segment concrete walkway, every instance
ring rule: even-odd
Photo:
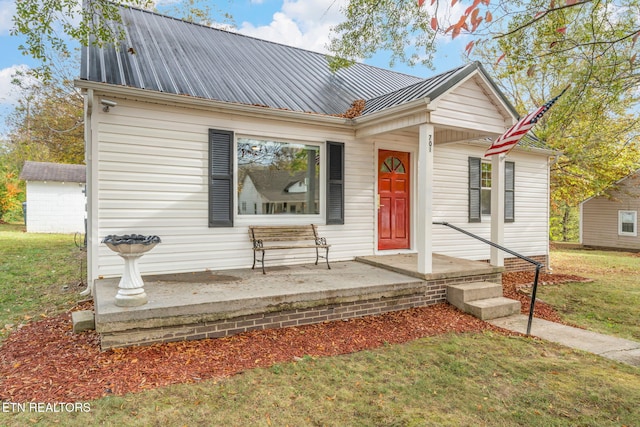
[[[640,342],[633,341],[593,332],[540,319],[535,317],[532,322],[531,335],[540,338],[569,347],[589,352],[617,361],[634,366],[640,367]],[[519,314],[512,316],[490,320],[489,323],[508,330],[521,333],[526,333],[528,316]]]

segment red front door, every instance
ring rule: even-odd
[[[410,200],[409,196],[410,192],[410,155],[406,152],[379,150],[378,159],[378,250],[399,249],[410,249],[410,244]]]

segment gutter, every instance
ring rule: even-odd
[[[206,110],[227,113],[231,112],[242,115],[254,117],[258,116],[273,117],[290,121],[307,123],[311,122],[353,129],[353,119],[310,112],[304,112],[273,108],[265,106],[242,104],[208,99],[155,91],[124,86],[120,86],[104,83],[91,82],[86,80],[75,80],[73,85],[84,90],[106,93],[126,99],[141,100],[177,106],[186,106],[200,108]]]

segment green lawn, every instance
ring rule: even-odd
[[[3,261],[0,265],[0,340],[22,323],[45,316],[54,315],[69,309],[80,299],[79,292],[82,288],[77,285],[86,280],[86,254],[77,247],[73,235],[49,234],[25,234],[23,226],[3,224],[0,227],[0,257]]]
[[[640,426],[640,369],[535,339],[483,333],[479,334],[449,334],[342,356],[321,358],[306,356],[297,361],[275,365],[267,369],[254,369],[231,378],[177,385],[119,397],[114,396],[84,403],[89,412],[14,412],[3,402],[0,422],[1,426],[50,425],[81,426],[98,425],[121,426],[526,426]],[[0,254],[4,260],[0,272],[0,325],[13,323],[12,331],[20,323],[67,310],[78,300],[80,263],[84,254],[75,245],[72,235],[26,235],[20,227],[0,225]],[[539,297],[559,308],[569,321],[613,334],[638,339],[638,284],[632,279],[639,276],[639,258],[621,253],[557,250],[552,253],[554,271],[595,278],[594,284],[570,284],[541,287]]]
[[[562,316],[567,321],[588,329],[633,340],[640,341],[640,254],[610,251],[556,249],[551,254],[551,265],[555,273],[573,274],[593,279],[592,283],[574,283],[555,286],[543,286],[539,289],[537,297],[552,305]]]

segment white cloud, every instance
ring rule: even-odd
[[[16,85],[12,84],[15,74],[19,72],[25,73],[29,68],[25,65],[14,65],[0,70],[0,104],[7,105],[14,105],[21,95],[20,90]]]
[[[0,35],[6,35],[13,26],[12,18],[15,13],[15,1],[10,1],[2,0],[0,3]]]
[[[238,29],[240,33],[262,39],[323,53],[327,52],[326,46],[329,41],[330,29],[344,19],[340,11],[340,7],[345,4],[345,0],[285,0],[280,11],[274,13],[272,21],[268,25],[256,26],[248,22],[243,22]]]

